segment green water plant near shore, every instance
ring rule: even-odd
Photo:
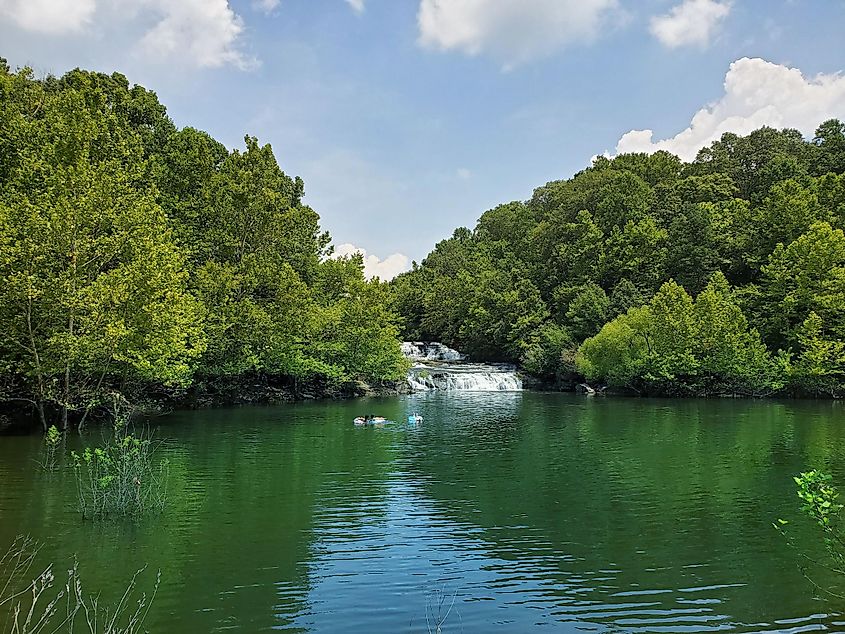
[[[148,435],[131,433],[126,418],[118,418],[114,428],[114,434],[102,446],[86,448],[80,452],[70,452],[77,489],[79,509],[83,518],[97,520],[112,517],[138,517],[147,513],[160,512],[165,508],[167,496],[168,464],[166,460],[157,460],[155,454],[156,446]]]
[[[813,521],[820,533],[826,557],[822,560],[807,553],[807,548],[802,544],[797,544],[787,530],[789,522],[780,519],[773,525],[786,538],[788,543],[799,555],[799,568],[804,576],[821,597],[841,601],[845,600],[845,590],[842,586],[845,581],[845,527],[843,523],[842,513],[844,506],[839,502],[840,492],[832,483],[832,476],[822,471],[811,470],[794,477],[798,496],[802,502],[801,510]],[[834,584],[821,582],[819,578],[821,574],[835,577]]]
[[[58,462],[63,436],[58,430],[55,425],[49,427],[44,437],[43,458],[40,464],[43,470],[49,472],[55,471],[58,467]]]

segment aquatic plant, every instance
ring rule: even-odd
[[[444,590],[436,590],[428,596],[426,608],[426,623],[428,634],[441,634],[443,631],[443,626],[454,609],[457,595],[457,590],[449,597]]]
[[[43,459],[40,464],[43,470],[50,472],[55,471],[57,467],[57,456],[63,436],[54,424],[47,431],[44,438]]]
[[[130,432],[126,418],[121,418],[115,425],[113,436],[100,447],[86,447],[81,453],[71,452],[77,488],[79,509],[85,519],[100,519],[112,516],[138,516],[148,512],[158,512],[165,508],[168,470],[167,460],[155,461],[156,446],[149,437],[142,432],[138,436]]]
[[[845,576],[845,532],[842,525],[842,514],[843,505],[838,502],[839,492],[831,483],[832,478],[829,474],[816,470],[800,473],[793,478],[797,486],[797,495],[803,502],[801,509],[820,529],[827,557],[827,561],[821,561],[808,554],[804,548],[800,548],[786,531],[788,521],[780,519],[773,525],[786,538],[789,546],[797,551],[800,557],[799,569],[819,595],[841,600],[845,599],[845,594],[819,582],[818,575],[823,572]]]
[[[0,614],[8,612],[8,620],[0,625],[13,634],[36,634],[62,631],[73,632],[82,631],[91,634],[139,634],[144,631],[144,624],[159,587],[161,574],[159,570],[150,596],[136,591],[138,577],[144,572],[143,568],[134,574],[118,602],[112,606],[101,605],[98,595],[85,595],[77,561],[68,569],[66,581],[57,588],[52,564],[48,565],[31,580],[29,576],[39,550],[39,544],[28,536],[19,536],[0,559]]]

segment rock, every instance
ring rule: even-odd
[[[576,385],[576,393],[582,394],[590,396],[597,394],[594,389],[585,383],[580,384]]]

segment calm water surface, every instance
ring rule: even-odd
[[[170,505],[164,516],[138,522],[83,523],[75,510],[74,484],[66,473],[46,475],[37,471],[40,437],[0,437],[0,545],[7,545],[17,533],[28,533],[45,543],[38,558],[63,570],[77,555],[87,589],[113,597],[140,566],[150,565],[138,583],[150,588],[155,569],[161,568],[162,584],[146,625],[151,632],[257,631],[394,633],[427,631],[442,602],[443,632],[574,632],[845,631],[837,606],[816,599],[796,568],[796,558],[770,524],[777,517],[791,519],[798,537],[814,535],[800,515],[791,475],[809,467],[826,468],[844,486],[845,409],[838,403],[597,399],[530,393],[486,393],[186,412],[153,421],[163,454],[170,460]],[[415,409],[426,418],[420,426],[353,427],[352,416],[372,411],[402,422]]]

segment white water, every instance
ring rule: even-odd
[[[437,342],[403,342],[402,347],[403,354],[415,363],[408,373],[407,381],[413,391],[424,391],[439,390],[485,392],[490,391],[522,391],[522,379],[518,376],[515,366],[504,364],[493,364],[471,363],[465,361],[466,357],[457,351]]]
[[[438,342],[404,342],[401,344],[402,352],[407,358],[416,361],[460,361],[464,360],[465,356],[453,349]]]

